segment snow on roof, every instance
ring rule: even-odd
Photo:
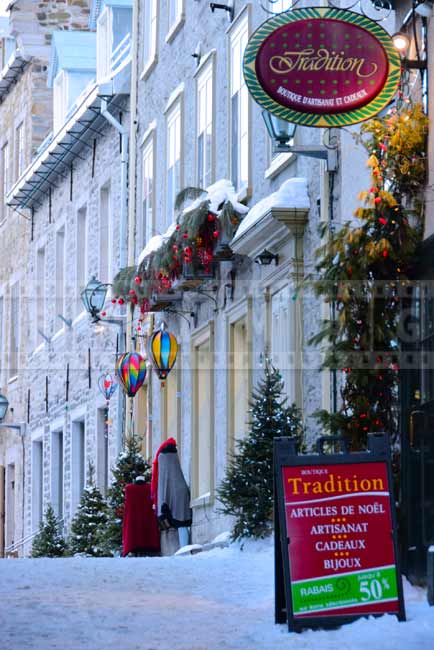
[[[307,178],[291,178],[283,183],[277,191],[258,202],[251,208],[247,215],[242,221],[237,231],[233,240],[235,242],[247,231],[251,228],[266,214],[273,208],[304,209],[309,210],[310,204],[307,189]]]
[[[140,265],[146,257],[147,257],[153,252],[157,251],[163,244],[173,233],[177,224],[172,223],[167,230],[163,235],[157,235],[151,238],[145,247],[141,252],[138,258],[138,265]]]
[[[221,179],[207,187],[205,191],[208,196],[204,196],[200,197],[194,201],[187,207],[183,210],[183,214],[185,214],[192,210],[197,208],[204,200],[208,199],[210,202],[210,210],[217,213],[219,208],[224,202],[229,201],[237,212],[241,214],[247,213],[249,209],[244,205],[238,202],[237,194],[231,181],[225,179]]]

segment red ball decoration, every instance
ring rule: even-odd
[[[101,311],[101,316],[105,317],[107,315],[105,311],[103,311],[102,313]]]
[[[179,231],[181,228],[182,227],[178,224],[175,226],[175,230]]]
[[[383,217],[379,217],[378,220],[382,225],[386,225],[387,223],[387,219]]]
[[[385,259],[388,255],[388,252],[385,248],[382,253],[382,254]]]
[[[219,231],[215,230],[214,232],[213,230],[213,234],[212,232],[214,238],[217,239],[219,236]]]
[[[374,203],[377,204],[381,203],[382,200],[381,197],[378,196],[374,198]]]
[[[130,288],[129,295],[134,297],[135,296],[135,292],[132,288],[131,290]]]
[[[136,276],[135,279],[135,283],[139,285],[140,283],[141,285],[141,278],[140,276]]]
[[[117,300],[116,298],[112,298],[111,302],[112,304],[116,304]]]
[[[207,218],[208,222],[212,222],[215,221],[215,215],[211,213],[210,212],[207,216]]]
[[[186,232],[182,234],[183,239],[188,239],[188,232],[187,234]]]
[[[123,298],[119,298],[118,300],[118,304],[121,305],[123,305],[125,301],[124,300]]]
[[[173,246],[173,249],[175,252],[178,251],[178,247],[175,243]]]

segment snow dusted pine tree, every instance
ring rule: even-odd
[[[101,536],[101,543],[105,550],[106,554],[113,555],[121,552],[122,544],[122,528],[125,486],[133,482],[137,476],[144,476],[146,482],[151,480],[151,466],[140,453],[140,449],[137,437],[129,437],[126,441],[125,450],[119,454],[115,467],[112,469],[113,481],[109,490],[107,498],[108,512],[108,522],[106,527]]]
[[[280,373],[267,360],[264,378],[253,393],[249,411],[251,424],[249,433],[246,438],[238,442],[235,455],[229,462],[225,477],[218,489],[218,498],[222,504],[221,512],[236,517],[232,536],[234,540],[245,537],[262,538],[268,535],[272,529],[273,503],[273,473],[272,468],[273,438],[281,436],[296,437],[302,445],[303,431],[300,412],[294,404],[290,407],[286,407],[286,398],[282,397],[283,383]]]
[[[65,540],[59,531],[59,522],[55,515],[52,505],[48,504],[44,515],[44,519],[40,524],[39,531],[33,540],[31,556],[34,558],[47,557],[60,557],[64,555],[66,548]]]
[[[94,466],[89,462],[89,482],[83,492],[76,514],[71,523],[71,531],[69,539],[69,546],[72,554],[83,554],[89,556],[101,557],[105,554],[99,542],[101,535],[107,524],[107,506],[101,493],[94,481]]]

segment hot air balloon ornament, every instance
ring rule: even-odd
[[[149,342],[149,356],[158,377],[162,383],[162,388],[167,377],[174,365],[176,360],[178,349],[178,345],[177,340],[173,333],[168,331],[166,323],[162,322],[159,328],[152,333]]]
[[[117,388],[117,384],[111,374],[107,373],[100,376],[98,380],[98,386],[101,392],[105,398],[107,403],[107,408],[111,398],[115,392]]]
[[[116,362],[116,371],[117,377],[125,392],[129,397],[133,398],[145,381],[146,375],[146,364],[144,358],[137,352],[123,353]]]

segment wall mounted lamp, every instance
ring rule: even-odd
[[[269,251],[268,249],[264,249],[255,259],[255,262],[262,266],[268,266],[274,261],[276,266],[277,266],[279,262],[279,258],[278,254],[274,254]]]
[[[210,8],[213,13],[217,9],[222,9],[226,11],[230,22],[232,22],[232,21],[234,17],[234,4],[233,0],[229,0],[225,3],[227,4],[211,2],[210,4]]]
[[[402,32],[398,32],[392,35],[392,40],[395,47],[401,55],[401,59],[402,67],[408,69],[416,69],[423,70],[427,68],[427,64],[426,60],[422,59],[410,59],[405,56],[405,54],[410,46],[410,39],[407,34]]]

